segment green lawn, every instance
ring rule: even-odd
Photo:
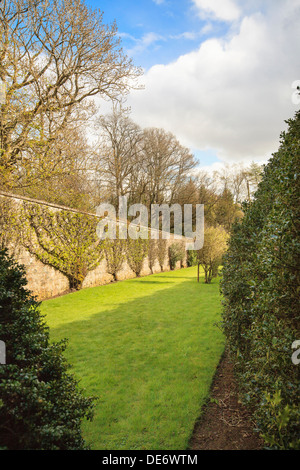
[[[69,344],[66,354],[75,374],[88,395],[99,396],[93,421],[84,423],[84,437],[93,449],[115,450],[119,449],[174,450],[186,449],[196,420],[199,416],[204,402],[208,395],[210,384],[224,347],[224,337],[215,323],[219,321],[221,308],[218,281],[214,279],[212,285],[205,285],[202,278],[197,284],[196,267],[184,269],[120,282],[84,290],[42,303],[42,311],[46,316],[53,340],[68,338]]]

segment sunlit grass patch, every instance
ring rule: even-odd
[[[214,280],[211,284],[197,283],[196,268],[192,267],[84,290],[58,298],[43,302],[42,310],[51,329],[51,337],[56,340],[67,337],[69,341],[67,357],[86,392],[99,397],[93,422],[84,424],[84,436],[94,449],[163,449],[185,449],[208,392],[217,365],[224,347],[223,335],[216,324],[220,319],[221,306],[218,281]]]

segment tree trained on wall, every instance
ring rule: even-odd
[[[45,206],[35,204],[27,203],[23,205],[22,218],[22,243],[25,248],[39,260],[43,263],[53,267],[58,270],[67,277],[69,281],[70,289],[79,290],[87,274],[98,266],[104,255],[104,242],[98,238],[96,230],[98,219],[92,215],[66,210],[58,210],[54,211]]]
[[[139,277],[141,273],[143,266],[146,255],[147,257],[149,243],[148,239],[139,238],[135,239],[131,239],[130,236],[127,240],[127,246],[126,250],[127,258],[128,263],[133,272],[135,272],[136,276]]]
[[[182,263],[185,257],[185,250],[184,246],[180,243],[176,242],[178,243],[172,243],[169,248],[169,258],[170,266],[171,270],[174,270],[178,261],[182,261],[180,262]]]
[[[0,366],[0,448],[11,450],[82,450],[88,448],[82,437],[81,424],[83,419],[92,419],[93,407],[93,399],[84,396],[73,376],[68,371],[69,367],[63,355],[66,348],[66,340],[55,343],[49,343],[49,331],[39,310],[39,304],[26,287],[25,270],[14,261],[5,250],[0,250],[0,339],[6,344],[6,364]]]
[[[157,240],[149,238],[148,253],[148,260],[151,271],[153,273],[154,266],[157,259],[158,253],[158,251]]]
[[[124,261],[126,257],[126,240],[120,239],[118,236],[116,239],[110,240],[105,240],[105,254],[107,265],[107,269],[108,273],[112,275],[115,281],[117,280],[117,274],[120,270]]]
[[[162,272],[164,269],[164,265],[166,260],[167,250],[167,240],[162,238],[162,235],[160,231],[159,239],[157,241],[157,256],[159,264],[160,264],[161,270]]]

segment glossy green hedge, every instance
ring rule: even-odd
[[[68,366],[62,354],[66,347],[65,341],[50,344],[48,330],[40,314],[39,305],[35,299],[25,287],[26,281],[23,268],[19,266],[8,256],[6,251],[0,249],[0,339],[6,343],[6,365],[0,365],[0,448],[19,450],[65,450],[82,449],[86,447],[81,435],[81,423],[84,418],[92,418],[92,399],[84,397],[72,375],[67,372]]]
[[[224,296],[223,325],[232,355],[236,361],[236,369],[239,376],[244,398],[253,408],[258,427],[265,440],[266,446],[275,449],[294,449],[300,447],[299,434],[300,411],[299,406],[299,367],[292,362],[292,343],[300,338],[299,323],[299,268],[300,250],[299,227],[300,216],[299,185],[300,155],[300,112],[297,112],[294,119],[288,120],[288,130],[281,135],[281,144],[278,152],[274,154],[264,169],[263,178],[256,193],[254,201],[244,205],[245,216],[241,222],[233,227],[228,251],[225,256],[221,289]]]

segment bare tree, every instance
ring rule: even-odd
[[[230,190],[236,203],[242,202],[247,199],[250,200],[253,194],[256,190],[259,182],[261,178],[262,168],[259,164],[253,162],[248,166],[246,167],[242,164],[234,164],[230,165],[228,164],[220,171],[214,172],[214,177],[217,184],[217,192],[221,193]]]
[[[262,178],[262,173],[263,167],[258,164],[254,162],[252,162],[250,166],[246,169],[245,174],[245,179],[247,187],[247,192],[248,200],[251,200],[252,195],[254,194],[257,189],[258,185]]]
[[[120,196],[128,195],[131,190],[130,184],[133,176],[140,167],[143,134],[139,126],[130,119],[127,111],[121,107],[115,108],[112,114],[102,117],[100,121],[101,140],[99,146],[99,168],[102,180],[106,183],[110,196],[110,200],[118,207]]]
[[[196,163],[193,156],[187,148],[183,147],[172,133],[156,128],[149,128],[144,131],[144,158],[146,163],[147,173],[147,189],[149,200],[149,205],[154,204],[160,204],[166,201],[172,203],[175,197],[176,192],[178,188],[187,178],[190,172],[194,167]]]
[[[57,160],[59,156],[57,146],[64,135],[65,128],[73,126],[75,109],[83,111],[75,116],[80,120],[86,119],[90,108],[90,100],[98,94],[111,100],[129,91],[140,72],[123,53],[115,24],[108,26],[103,24],[102,13],[85,5],[83,0],[1,0],[0,7],[0,78],[6,87],[6,99],[1,108],[0,139],[0,164],[2,171],[0,184],[8,186],[22,186],[25,179],[27,183],[32,175],[36,177],[35,167],[37,159],[44,162],[44,172],[39,171],[39,178],[43,173],[47,177],[57,170]],[[18,172],[18,180],[14,182],[15,172]]]

